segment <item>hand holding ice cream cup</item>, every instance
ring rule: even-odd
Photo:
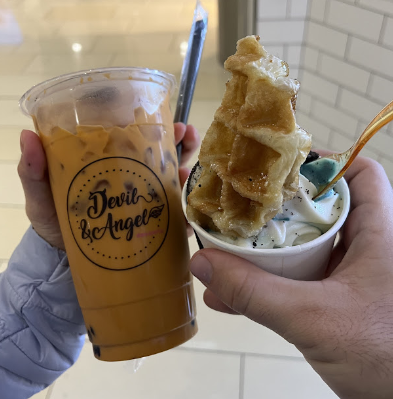
[[[296,280],[318,280],[324,277],[337,233],[344,223],[349,211],[350,201],[348,186],[343,179],[326,195],[316,201],[311,200],[317,193],[317,187],[301,173],[301,166],[307,159],[312,144],[311,135],[296,124],[295,111],[299,82],[288,77],[289,71],[286,63],[267,53],[259,43],[259,37],[250,36],[239,41],[236,54],[227,59],[225,66],[233,75],[227,86],[222,102],[202,143],[198,166],[193,170],[188,183],[183,189],[182,202],[183,210],[204,248],[216,248],[243,258],[273,274]]]

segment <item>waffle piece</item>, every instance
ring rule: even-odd
[[[249,36],[238,41],[236,54],[228,58],[223,66],[232,73],[232,78],[228,81],[221,105],[218,109],[201,145],[199,160],[203,170],[198,182],[188,197],[187,215],[190,220],[196,222],[205,228],[215,230],[229,236],[249,237],[258,234],[266,223],[280,210],[283,202],[294,197],[298,189],[298,180],[299,168],[306,158],[311,146],[311,136],[296,124],[295,115],[295,106],[299,83],[288,77],[288,67],[286,63],[267,53],[260,44],[258,36]]]

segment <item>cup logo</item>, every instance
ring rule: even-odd
[[[169,226],[169,211],[167,195],[161,182],[157,176],[149,167],[134,159],[122,157],[110,157],[93,162],[81,169],[71,182],[68,193],[67,204],[68,217],[71,230],[77,245],[86,258],[96,265],[103,268],[118,271],[131,269],[142,265],[152,258],[159,250],[164,243]]]

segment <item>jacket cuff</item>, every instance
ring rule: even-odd
[[[82,334],[85,330],[82,314],[78,303],[66,252],[52,246],[44,240],[30,227],[25,234],[12,255],[4,275],[15,294],[14,298],[18,301],[14,305],[16,311],[22,314],[29,310],[40,309],[54,316],[59,322],[59,327],[68,332],[74,333],[78,331]]]

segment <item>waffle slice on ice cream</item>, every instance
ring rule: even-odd
[[[188,198],[187,215],[189,219],[208,229],[219,231],[226,236],[238,236],[246,238],[258,234],[266,223],[281,209],[282,203],[294,197],[298,189],[299,170],[311,147],[311,135],[298,126],[295,119],[295,104],[300,82],[288,77],[289,70],[287,64],[276,57],[268,54],[260,44],[258,36],[249,36],[237,42],[237,52],[226,60],[224,67],[232,73],[232,78],[228,81],[222,102],[215,114],[214,119],[203,140],[199,156],[199,162],[203,169],[201,175]]]

